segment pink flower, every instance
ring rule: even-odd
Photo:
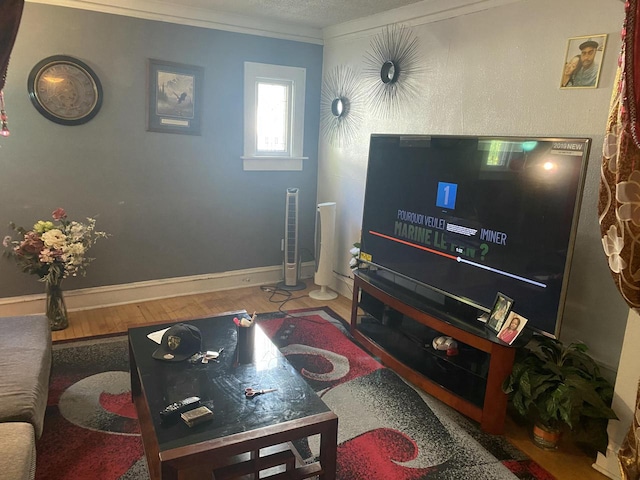
[[[3,245],[4,247],[8,247],[11,245],[12,237],[10,236],[5,236],[3,240]]]
[[[64,209],[62,208],[58,208],[52,212],[52,216],[54,220],[58,221],[62,219],[62,218],[66,218],[67,215]]]
[[[34,232],[27,232],[25,235],[23,240],[15,250],[18,255],[28,255],[39,254],[44,247],[44,243],[38,235]]]

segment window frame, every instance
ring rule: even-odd
[[[244,153],[242,157],[244,170],[280,170],[297,171],[302,170],[303,162],[309,157],[303,157],[304,117],[306,86],[306,68],[292,67],[251,62],[244,62]],[[288,137],[288,152],[266,152],[257,150],[257,91],[259,82],[267,83],[290,84],[290,91]]]

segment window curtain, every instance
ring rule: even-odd
[[[637,22],[640,14],[638,0],[626,0],[625,5],[625,18],[622,30],[622,44],[605,133],[602,159],[598,211],[603,246],[615,284],[630,307],[638,311],[640,306],[640,127],[638,113],[640,102],[640,36],[637,31]],[[623,480],[640,480],[640,460],[639,456],[640,436],[640,388],[639,384],[633,422],[617,455]]]
[[[15,42],[24,6],[24,0],[0,0],[0,121],[1,129],[0,133],[4,136],[8,135],[7,118],[4,106],[4,99],[3,90],[5,86],[10,56]]]

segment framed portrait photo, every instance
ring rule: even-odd
[[[496,296],[496,298],[488,320],[486,326],[495,333],[499,333],[513,306],[514,300],[499,292]]]
[[[508,344],[511,345],[518,336],[519,336],[528,320],[524,317],[512,311],[507,318],[497,335],[498,338]]]
[[[200,135],[201,129],[202,96],[203,88],[204,68],[150,59],[148,59],[148,115],[147,130],[157,132]]]
[[[560,85],[560,89],[577,88],[597,88],[602,67],[602,62],[607,38],[607,34],[596,34],[587,36],[575,37],[569,38],[562,70]]]

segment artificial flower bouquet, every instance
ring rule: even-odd
[[[87,251],[98,239],[108,237],[105,232],[95,230],[96,219],[88,218],[86,224],[68,220],[65,209],[59,208],[52,212],[53,222],[40,220],[28,231],[21,227],[17,227],[12,221],[10,227],[20,235],[20,239],[14,240],[10,235],[4,238],[3,244],[5,248],[4,255],[15,260],[23,272],[38,275],[41,281],[51,285],[59,285],[63,278],[80,275],[84,276],[86,267],[93,259],[87,256]]]
[[[349,264],[351,270],[355,270],[359,268],[359,262],[360,248],[361,246],[359,242],[355,242],[350,250],[351,258]]]

